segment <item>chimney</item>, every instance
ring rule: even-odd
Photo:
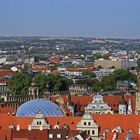
[[[43,127],[41,125],[39,129],[42,131],[43,129]]]
[[[28,131],[31,131],[31,127],[32,126],[28,125]]]
[[[16,126],[16,130],[19,131],[20,131],[20,125],[19,124]]]

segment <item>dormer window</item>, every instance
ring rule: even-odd
[[[88,122],[89,127],[91,124],[91,122]]]
[[[37,125],[41,125],[41,121],[37,121]]]
[[[105,106],[100,106],[101,109],[105,108],[103,107]]]
[[[54,127],[54,129],[59,129],[59,126],[56,124]]]
[[[96,134],[95,133],[95,130],[92,130],[92,135]]]
[[[61,134],[57,134],[57,138],[62,138],[62,135]]]
[[[129,133],[134,133],[134,130],[132,129],[130,129],[126,132]]]
[[[49,134],[49,138],[53,138],[54,137],[53,134]]]

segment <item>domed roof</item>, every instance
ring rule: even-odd
[[[26,102],[20,106],[17,110],[16,116],[35,116],[36,113],[40,112],[44,114],[46,116],[63,116],[63,112],[62,114],[61,110],[58,105],[48,100],[42,99],[34,99],[36,100],[31,100]]]

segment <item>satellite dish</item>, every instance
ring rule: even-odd
[[[12,67],[11,70],[15,72],[19,70],[18,69],[17,67]]]

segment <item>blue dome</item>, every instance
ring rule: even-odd
[[[63,116],[63,114],[60,109],[58,105],[48,100],[42,99],[34,99],[36,100],[31,100],[26,102],[20,106],[17,110],[16,116],[35,116],[36,113],[40,112],[44,114],[46,116]]]

